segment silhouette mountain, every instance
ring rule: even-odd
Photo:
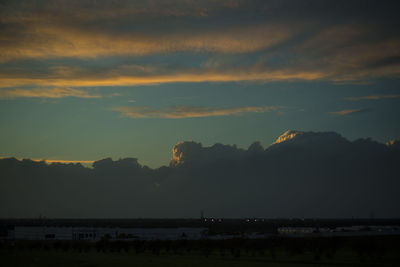
[[[0,160],[0,217],[36,217],[40,214],[50,217],[197,217],[199,210],[205,210],[210,216],[233,217],[368,217],[372,209],[377,217],[400,217],[399,175],[400,157],[399,141],[393,140],[384,145],[369,139],[348,140],[335,132],[311,132],[287,131],[272,144],[264,149],[260,142],[255,142],[246,149],[241,149],[231,145],[216,144],[210,147],[191,141],[181,142],[174,146],[170,165],[154,169],[143,166],[134,157],[113,161],[110,157],[93,163],[93,168],[86,168],[79,164],[46,163],[10,158]]]

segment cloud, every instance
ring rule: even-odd
[[[220,82],[259,81],[304,80],[311,81],[325,78],[330,74],[318,71],[307,71],[287,69],[279,70],[270,70],[261,68],[257,66],[250,66],[245,69],[237,68],[212,69],[196,68],[189,68],[181,66],[161,67],[154,67],[128,66],[124,65],[119,67],[98,69],[96,68],[71,67],[64,67],[50,68],[42,73],[38,79],[38,74],[30,71],[19,73],[0,75],[0,87],[33,86],[77,87],[116,86],[125,86],[148,85],[167,83],[186,82],[198,83],[199,82]]]
[[[65,164],[72,163],[74,164],[79,163],[86,164],[90,164],[94,163],[94,160],[65,160],[49,159],[45,159],[43,160],[47,163],[60,163]]]
[[[110,158],[95,161],[91,169],[78,164],[54,164],[9,158],[0,159],[0,217],[37,217],[38,213],[48,217],[79,218],[121,218],[133,213],[135,217],[170,218],[196,217],[199,210],[205,210],[209,216],[224,217],[263,217],[295,217],[346,218],[367,216],[373,208],[381,217],[392,218],[400,216],[399,210],[400,197],[398,193],[400,151],[396,140],[387,145],[368,139],[350,141],[335,132],[309,132],[289,131],[278,137],[276,142],[265,149],[257,141],[244,150],[234,145],[216,144],[207,147],[196,141],[181,142],[173,146],[171,165],[153,169],[141,165],[136,158],[127,158],[114,161]]]
[[[49,164],[55,163],[68,164],[72,163],[73,164],[81,163],[84,164],[91,164],[95,161],[93,160],[67,160],[49,159],[38,159],[32,158],[29,160],[36,162],[45,162]],[[9,157],[0,157],[0,159],[6,159]],[[23,160],[22,158],[18,158],[18,160],[22,161]]]
[[[234,146],[220,144],[216,144],[210,147],[203,147],[201,143],[199,143],[192,141],[187,141],[185,142],[180,142],[174,146],[172,152],[173,152],[171,161],[170,162],[170,166],[174,167],[183,166],[183,165],[187,166],[200,164],[202,165],[206,163],[214,162],[217,160],[233,158],[237,157],[243,154],[246,150],[238,149],[235,144]]]
[[[306,4],[289,1],[250,1],[123,1],[103,2],[81,1],[72,4],[68,1],[9,1],[2,4],[0,14],[1,22],[0,62],[0,82],[3,87],[28,85],[37,86],[76,87],[81,86],[119,86],[176,82],[202,82],[320,80],[339,82],[365,82],[381,77],[398,77],[400,73],[400,36],[397,30],[400,25],[393,10],[397,10],[397,3],[385,4],[377,1],[370,5],[361,6],[341,1],[323,6],[317,1],[310,1]],[[49,62],[55,65],[53,69],[42,71]],[[24,70],[26,62],[35,62],[28,70]],[[146,62],[141,66],[131,67],[138,61]],[[181,64],[189,55],[193,56],[185,64]],[[103,60],[104,67],[98,67],[97,63]],[[166,55],[170,55],[172,60],[165,60]],[[164,62],[180,62],[169,65]]]
[[[82,58],[89,58],[120,55],[126,55],[137,56],[181,51],[233,53],[244,53],[264,49],[285,41],[293,35],[293,25],[286,25],[273,23],[267,23],[259,20],[242,23],[223,21],[234,14],[226,14],[226,10],[241,8],[234,5],[230,8],[222,2],[204,1],[197,3],[193,1],[184,2],[180,1],[154,1],[154,3],[142,2],[94,3],[90,1],[83,1],[74,4],[50,1],[41,4],[22,1],[22,3],[8,3],[3,5],[3,11],[1,15],[3,41],[0,45],[0,57],[2,61],[6,61],[23,58],[63,58],[67,57]]]
[[[209,117],[221,116],[240,115],[246,113],[262,113],[270,111],[274,111],[283,107],[271,106],[258,106],[236,107],[230,108],[208,107],[182,106],[176,106],[164,108],[153,108],[145,106],[137,107],[124,106],[112,109],[115,111],[121,112],[123,116],[133,118],[158,118],[179,119],[186,118]]]
[[[400,94],[392,94],[388,95],[372,95],[364,96],[354,97],[350,97],[344,98],[347,100],[353,101],[366,100],[374,100],[387,99],[391,99],[400,98]]]
[[[257,51],[270,47],[286,40],[291,36],[289,28],[272,25],[257,25],[246,27],[238,27],[221,31],[210,30],[202,32],[201,29],[195,32],[170,32],[166,35],[162,34],[155,36],[141,32],[132,32],[120,34],[93,31],[59,25],[30,25],[32,34],[24,35],[24,40],[13,40],[17,45],[4,47],[0,55],[3,62],[16,59],[27,58],[37,59],[56,58],[81,58],[85,59],[123,55],[140,56],[163,53],[170,53],[190,51],[198,52],[245,53]]]
[[[369,109],[365,109],[365,108],[363,109],[355,109],[343,110],[332,112],[330,112],[330,114],[337,115],[349,115],[353,114],[367,112],[371,110]]]
[[[400,44],[400,35],[385,32],[385,28],[378,31],[379,27],[373,26],[366,22],[358,21],[357,22],[335,25],[328,25],[312,35],[303,42],[293,44],[293,51],[302,60],[303,68],[320,69],[331,73],[330,80],[340,82],[367,81],[379,77],[397,77],[400,73],[400,65],[398,59],[400,55],[397,48]]]
[[[87,98],[99,98],[103,96],[90,94],[84,90],[80,90],[71,88],[36,88],[34,89],[4,89],[0,90],[0,99],[26,98],[61,98],[66,97]]]

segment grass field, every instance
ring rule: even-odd
[[[18,248],[10,246],[4,247],[0,248],[0,266],[9,267],[19,266],[24,267],[43,266],[72,267],[70,266],[89,267],[96,267],[111,266],[115,267],[124,266],[143,266],[147,267],[166,266],[182,267],[211,266],[316,266],[397,266],[400,261],[400,252],[396,249],[387,250],[383,255],[373,254],[358,254],[353,249],[344,247],[337,250],[334,255],[309,251],[304,251],[300,253],[292,253],[283,248],[278,248],[272,251],[267,250],[263,252],[243,249],[239,252],[232,253],[227,250],[221,250],[215,249],[206,253],[203,251],[195,250],[187,251],[183,250],[177,251],[168,251],[162,250],[156,253],[150,251],[146,251],[138,253],[133,250],[123,251],[125,250],[113,250],[98,251],[93,247],[78,251],[74,249],[64,250],[45,246],[38,248],[28,247]]]

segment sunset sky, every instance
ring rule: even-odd
[[[181,141],[192,140],[207,145],[217,143],[236,144],[241,148],[246,148],[257,139],[266,147],[288,129],[307,131],[336,131],[351,140],[361,137],[370,137],[380,142],[400,138],[400,35],[399,4],[395,1],[244,1],[236,0],[206,1],[184,0],[122,1],[38,1],[0,1],[0,157],[8,157],[73,161],[91,161],[106,157],[118,158],[137,157],[141,163],[153,167],[169,164],[172,146]]]

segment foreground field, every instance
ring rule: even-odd
[[[16,267],[51,266],[67,267],[74,266],[86,267],[125,266],[146,266],[150,267],[163,266],[188,266],[192,267],[201,266],[299,266],[312,264],[314,266],[397,266],[398,260],[394,257],[391,259],[376,259],[360,260],[352,255],[347,255],[344,253],[332,259],[325,259],[315,260],[312,255],[293,256],[281,255],[273,259],[269,257],[252,256],[246,255],[238,257],[215,255],[211,255],[207,257],[196,253],[192,253],[184,255],[167,255],[165,254],[155,255],[148,253],[138,255],[134,253],[99,253],[94,251],[86,253],[71,252],[39,251],[28,251],[8,252],[2,251],[0,254],[2,266]]]
[[[192,267],[203,266],[304,266],[312,264],[312,266],[397,266],[400,261],[399,238],[395,237],[391,238],[386,237],[372,239],[362,238],[341,240],[327,239],[318,240],[310,239],[289,239],[274,241],[273,246],[270,240],[253,241],[249,240],[210,241],[198,242],[164,242],[152,241],[133,243],[132,244],[111,242],[101,243],[76,243],[66,242],[62,243],[36,242],[3,243],[0,247],[0,265],[10,267],[56,266],[61,267],[65,266],[96,267],[111,266],[115,267],[124,266],[142,266],[146,267],[167,266],[188,266]]]

